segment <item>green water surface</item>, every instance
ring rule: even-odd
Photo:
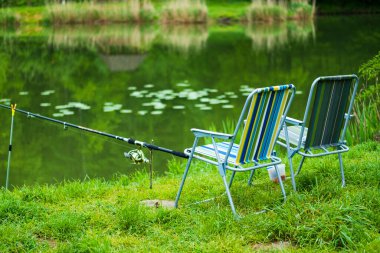
[[[225,125],[238,119],[247,94],[254,88],[278,84],[293,83],[297,88],[297,93],[289,116],[300,118],[303,114],[310,85],[317,76],[357,73],[359,66],[376,54],[380,49],[380,16],[375,16],[320,17],[313,22],[247,26],[182,26],[166,27],[126,26],[42,28],[38,27],[22,27],[0,31],[0,102],[4,104],[17,103],[18,108],[61,120],[122,136],[129,137],[179,151],[192,145],[193,139],[190,128],[214,129],[224,131]],[[10,178],[10,185],[45,183],[57,183],[67,179],[81,179],[99,177],[110,178],[116,173],[127,174],[136,170],[145,170],[148,166],[136,166],[123,157],[123,153],[136,147],[107,138],[92,135],[72,129],[64,130],[62,126],[16,114]],[[9,142],[10,112],[0,108],[0,185],[4,185]],[[173,159],[171,155],[154,152],[155,173],[163,173],[167,168],[167,161]]]

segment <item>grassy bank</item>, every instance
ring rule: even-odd
[[[179,160],[174,160],[169,163],[169,171],[166,176],[155,179],[152,191],[148,187],[149,176],[142,172],[131,177],[116,176],[114,180],[108,181],[92,179],[81,182],[67,182],[54,186],[38,186],[17,188],[10,192],[2,190],[0,196],[0,252],[7,252],[195,252],[251,252],[255,250],[269,251],[281,249],[285,251],[325,251],[329,252],[342,250],[376,252],[380,245],[379,227],[380,195],[379,187],[380,177],[379,143],[370,142],[353,147],[349,153],[344,154],[347,187],[342,189],[340,185],[339,167],[337,158],[330,157],[306,161],[305,168],[298,179],[299,192],[295,193],[291,192],[291,184],[287,180],[286,187],[289,197],[285,205],[281,204],[279,187],[270,181],[265,170],[258,171],[254,187],[246,187],[247,174],[236,178],[232,191],[238,210],[245,216],[240,220],[234,220],[226,196],[220,196],[223,189],[217,170],[199,163],[193,167],[183,193],[179,209],[171,209],[144,207],[139,204],[141,200],[153,199],[170,200],[174,199],[184,166]],[[197,205],[190,205],[195,199],[219,196],[213,201]],[[253,213],[264,208],[271,209],[259,215]]]

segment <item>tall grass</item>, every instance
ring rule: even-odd
[[[248,9],[247,14],[247,18],[249,23],[260,22],[264,22],[268,23],[285,21],[287,19],[288,11],[286,4],[283,0],[277,3],[270,0],[261,0],[259,1],[252,1],[252,2]]]
[[[298,20],[307,20],[312,18],[314,14],[314,11],[313,6],[308,3],[308,0],[292,0],[289,5],[289,10],[288,15],[289,19]]]
[[[161,18],[162,22],[167,23],[183,23],[187,24],[192,23],[206,23],[208,15],[208,8],[203,0],[169,0],[164,6],[161,13]]]
[[[47,5],[47,20],[55,24],[74,24],[97,23],[117,23],[128,22],[139,23],[151,21],[155,18],[155,10],[150,0],[123,0],[125,1],[106,2],[108,3],[98,2],[89,2],[85,1],[80,3],[68,3],[63,5],[61,4],[51,4]]]
[[[252,4],[248,7],[246,16],[249,23],[253,23],[262,22],[266,23],[281,22],[288,20],[307,20],[314,16],[313,8],[308,2],[307,0],[293,0],[288,2],[281,0],[276,1],[274,0],[252,0]]]
[[[347,138],[350,143],[359,143],[371,140],[375,140],[380,141],[380,85],[379,81],[380,75],[380,51],[375,57],[360,67],[359,72],[363,83],[354,102],[353,114],[354,112],[354,120],[350,124]]]

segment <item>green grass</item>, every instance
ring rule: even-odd
[[[225,195],[221,195],[223,188],[219,174],[215,168],[199,163],[194,163],[184,188],[179,209],[149,208],[139,204],[140,200],[152,199],[173,200],[179,184],[185,161],[177,159],[168,162],[169,170],[165,176],[155,178],[153,188],[149,190],[149,176],[144,171],[129,177],[120,175],[109,181],[98,179],[87,180],[83,182],[67,182],[50,186],[46,185],[26,186],[14,189],[12,192],[0,190],[0,252],[216,252],[231,252],[276,251],[283,250],[287,252],[332,251],[344,251],[375,252],[380,246],[379,230],[380,226],[380,193],[379,188],[380,176],[379,143],[369,142],[355,146],[347,153],[343,155],[347,185],[344,189],[340,187],[339,165],[337,157],[330,157],[306,160],[304,169],[297,179],[298,193],[291,192],[291,182],[285,181],[288,198],[286,203],[282,204],[279,187],[270,181],[265,169],[257,172],[253,187],[246,186],[247,175],[242,174],[237,177],[232,188],[232,193],[239,212],[245,216],[239,220],[234,219]],[[197,205],[190,205],[193,201],[213,196],[218,197],[213,201]],[[260,214],[253,213],[267,207],[267,212]]]

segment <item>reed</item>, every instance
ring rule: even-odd
[[[308,0],[292,0],[289,5],[288,18],[294,20],[307,20],[311,19],[314,15],[314,11],[313,6],[308,3]]]
[[[170,0],[164,5],[162,10],[161,17],[162,22],[167,23],[183,23],[187,24],[194,23],[206,23],[208,16],[208,8],[203,0]]]
[[[63,5],[54,3],[47,5],[47,20],[54,24],[82,24],[105,23],[140,23],[152,21],[155,17],[155,10],[150,0],[132,0],[126,1],[113,1],[105,3],[101,2],[88,2],[72,3],[70,2]]]
[[[252,1],[251,5],[248,7],[247,14],[247,19],[249,23],[262,22],[268,23],[279,22],[285,21],[287,19],[288,11],[286,3],[282,1],[280,1],[277,3],[270,0],[263,0],[259,1]]]
[[[277,1],[271,0],[261,0],[257,1],[252,1],[251,5],[248,8],[246,16],[249,23],[253,23],[262,22],[266,23],[281,22],[288,20],[310,20],[314,14],[314,10],[312,6],[308,2],[308,0],[293,0],[288,2],[281,0]]]

